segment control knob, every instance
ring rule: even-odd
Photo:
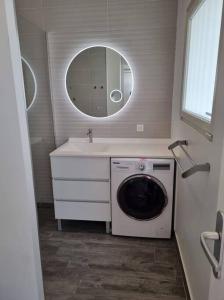
[[[139,170],[143,171],[145,168],[145,164],[142,162],[140,162],[139,165]]]

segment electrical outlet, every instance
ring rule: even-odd
[[[136,127],[137,132],[143,132],[144,130],[144,124],[137,124],[137,129]]]

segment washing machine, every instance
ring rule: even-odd
[[[112,211],[112,234],[116,235],[142,237],[157,238],[170,238],[171,236],[173,201],[174,169],[174,159],[153,159],[131,158],[111,158],[111,177]]]

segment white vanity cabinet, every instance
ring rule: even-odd
[[[107,225],[107,232],[109,229],[109,223],[111,220],[110,193],[110,159],[102,157],[89,157],[55,156],[51,156],[51,166],[54,198],[55,216],[58,221],[59,229],[61,229],[61,219],[82,220],[105,221]]]

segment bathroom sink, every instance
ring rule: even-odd
[[[84,156],[91,157],[89,156],[104,157],[145,157],[168,158],[172,157],[168,148],[169,143],[170,145],[170,141],[165,142],[163,141],[155,141],[157,142],[145,140],[137,140],[132,141],[131,139],[116,139],[94,138],[93,143],[89,143],[89,139],[85,138],[70,138],[67,142],[51,152],[50,156],[78,156],[76,157]]]
[[[101,143],[72,143],[70,146],[70,147],[65,148],[64,151],[72,151],[78,153],[88,154],[95,153],[106,153],[109,149],[109,145]]]

